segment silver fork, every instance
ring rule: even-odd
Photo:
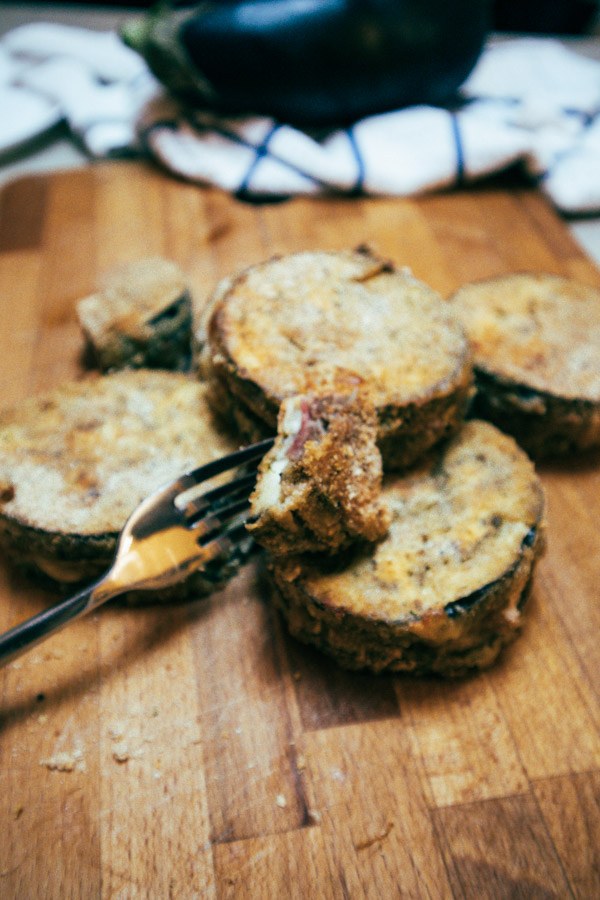
[[[72,621],[117,596],[132,590],[155,590],[173,585],[214,560],[234,557],[243,542],[251,540],[245,526],[250,495],[256,479],[256,465],[274,442],[266,439],[211,462],[185,474],[154,492],[138,506],[129,518],[120,534],[113,564],[99,580],[75,595],[43,611],[0,636],[0,665],[8,663]],[[198,491],[204,484],[220,474],[239,469],[237,477],[203,492]]]

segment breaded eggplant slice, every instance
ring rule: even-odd
[[[406,475],[392,474],[385,479],[383,496],[392,517],[387,537],[382,542],[331,558],[308,556],[269,559],[269,570],[274,583],[274,599],[294,636],[318,647],[349,669],[456,676],[492,665],[503,647],[519,633],[535,563],[544,546],[544,494],[532,463],[515,441],[488,423],[473,419],[454,437]]]
[[[85,337],[89,354],[97,367],[104,371],[128,367],[133,368],[148,367],[185,370],[190,364],[192,331],[192,301],[184,274],[174,262],[158,257],[145,259],[130,263],[106,273],[98,292],[80,300],[76,306],[79,322]]]
[[[226,291],[218,289],[218,300],[212,306],[203,363],[213,385],[214,404],[239,427],[261,421],[271,433],[276,429],[278,410],[283,400],[294,395],[331,390],[341,370],[352,375],[367,388],[378,417],[378,443],[386,469],[407,466],[431,446],[454,431],[462,422],[472,389],[472,369],[469,345],[463,330],[450,308],[434,291],[404,270],[399,271],[367,250],[341,252],[305,252],[277,258],[252,267],[232,279]],[[258,437],[256,426],[246,438]]]
[[[113,560],[118,534],[133,509],[155,489],[187,471],[236,448],[233,443],[216,429],[206,398],[206,387],[182,374],[164,371],[132,370],[65,384],[0,414],[0,549],[9,562],[64,584],[93,579],[105,571]],[[191,576],[185,584],[164,592],[149,592],[139,595],[150,602],[205,593],[234,572],[235,564],[213,565],[206,572]]]
[[[600,443],[600,290],[574,280],[546,274],[520,273],[466,285],[450,298],[451,305],[464,324],[473,346],[477,392],[473,414],[490,420],[512,435],[536,458],[565,454],[590,448]]]
[[[284,400],[279,411],[277,439],[274,446],[261,462],[256,488],[251,498],[252,523],[248,527],[255,539],[274,554],[306,552],[334,552],[358,540],[377,541],[385,535],[389,522],[388,510],[381,502],[382,460],[376,444],[377,422],[375,411],[364,394],[356,389],[350,392],[320,395],[302,395]]]

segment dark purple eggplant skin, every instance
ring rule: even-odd
[[[224,113],[248,113],[263,114],[298,124],[320,126],[349,123],[366,116],[414,104],[449,104],[479,57],[489,26],[489,5],[484,0],[296,0],[225,0],[203,3],[181,19],[177,38],[189,63],[211,86],[210,96],[193,91],[184,99],[196,106],[205,106]]]

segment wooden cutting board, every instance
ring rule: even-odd
[[[0,779],[0,894],[3,898],[390,897],[600,897],[600,708],[600,552],[600,457],[542,467],[548,498],[548,553],[539,568],[525,632],[491,671],[455,683],[345,673],[326,659],[289,639],[271,610],[254,564],[213,599],[165,609],[104,608],[41,645],[1,672]],[[218,191],[199,189],[140,165],[123,163],[19,180],[3,190],[0,225],[0,398],[5,406],[80,372],[81,341],[73,303],[95,287],[99,273],[120,262],[158,253],[176,260],[188,274],[199,305],[221,276],[276,253],[307,248],[340,248],[368,242],[446,295],[467,280],[528,268],[575,276],[600,284],[600,275],[577,247],[563,225],[536,192],[487,188],[411,200],[299,200],[267,205],[244,205]],[[53,595],[0,566],[0,627],[4,630],[53,601]],[[59,770],[68,758],[74,769]]]

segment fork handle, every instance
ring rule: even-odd
[[[103,578],[76,594],[43,611],[11,629],[0,636],[0,666],[9,663],[44,640],[51,635],[109,598],[106,594],[102,594],[99,590],[105,579]]]

